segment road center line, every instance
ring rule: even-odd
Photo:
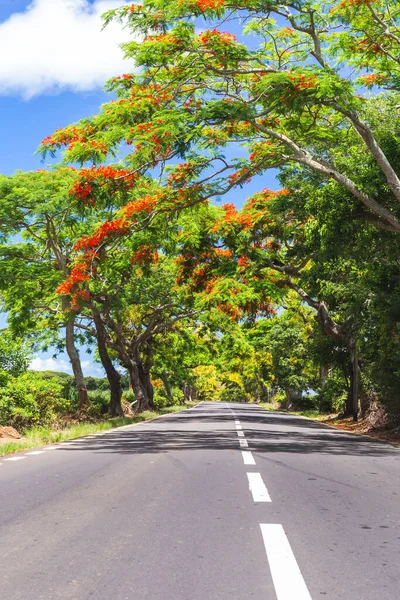
[[[239,439],[240,448],[241,447],[248,447],[248,443],[246,439]]]
[[[278,524],[260,524],[262,534],[266,552],[276,593],[277,600],[312,600],[294,555],[282,525]]]
[[[244,432],[242,431],[237,431],[237,435],[240,437],[244,437]]]
[[[268,492],[266,487],[263,481],[260,473],[247,473],[249,484],[249,488],[253,496],[254,502],[272,502]]]
[[[235,424],[238,425],[240,425],[240,420],[235,420]]]
[[[241,430],[242,428],[243,427],[239,424],[240,425],[235,425],[235,426],[237,430]]]
[[[251,452],[252,451],[242,451],[242,455],[243,459],[245,465],[254,465],[256,464],[253,456]]]

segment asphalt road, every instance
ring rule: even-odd
[[[386,444],[324,427],[310,421],[283,414],[266,412],[253,405],[203,403],[194,409],[100,435],[0,459],[0,599],[25,600],[311,600],[397,600],[400,596],[400,451]]]

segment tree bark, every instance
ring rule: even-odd
[[[83,409],[89,407],[89,399],[81,364],[80,357],[75,345],[75,340],[74,323],[75,319],[74,315],[71,315],[66,324],[66,348],[71,364],[78,393],[79,403],[79,409]]]
[[[154,410],[155,408],[153,398],[148,396],[148,385],[143,382],[141,374],[138,366],[135,361],[131,361],[127,366],[129,373],[133,392],[134,392],[136,402],[135,405],[135,412],[138,413],[148,410]]]
[[[163,383],[166,393],[167,396],[173,403],[174,399],[173,394],[168,378],[166,371],[164,371],[160,373],[160,377]]]
[[[348,393],[347,395],[346,404],[343,416],[348,417],[352,415],[353,409],[353,397],[354,383],[353,368],[351,364],[350,371]]]
[[[183,386],[182,390],[184,394],[184,398],[185,402],[191,402],[197,399],[198,394],[198,390],[193,386],[187,383],[186,382]]]
[[[294,410],[298,409],[301,403],[302,397],[302,392],[292,387],[288,386],[285,390],[286,396],[285,408],[288,410]]]
[[[264,400],[268,403],[270,402],[270,391],[268,387],[266,386],[262,380],[258,378],[258,382],[261,390],[262,395]]]
[[[109,355],[106,342],[106,332],[100,313],[96,308],[92,308],[92,312],[96,330],[96,336],[100,359],[105,370],[110,387],[110,400],[108,412],[113,417],[120,417],[124,415],[121,403],[122,396],[121,375],[115,368]]]

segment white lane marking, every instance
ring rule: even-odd
[[[39,455],[44,453],[44,451],[32,451],[25,454],[28,456],[31,455]]]
[[[254,465],[256,464],[253,456],[251,452],[249,451],[242,451],[242,455],[243,459],[245,465]]]
[[[240,420],[235,420],[235,424],[238,425],[240,425]]]
[[[244,437],[244,432],[242,431],[237,431],[237,435],[240,437]]]
[[[235,425],[236,429],[238,430],[242,430],[242,426],[240,425]]]
[[[4,459],[4,461],[17,461],[22,460],[26,458],[25,456],[20,456],[16,457],[13,457]]]
[[[266,552],[275,589],[277,600],[312,600],[282,525],[278,524],[260,524],[262,534]]]
[[[248,447],[248,443],[246,439],[239,439],[240,448],[241,447]]]
[[[49,447],[45,447],[45,451],[51,450],[55,450],[60,448],[60,446],[47,446]]]
[[[254,502],[272,502],[268,492],[266,487],[263,481],[260,473],[247,473],[249,484],[249,488],[253,496]]]

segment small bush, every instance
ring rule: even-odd
[[[173,387],[172,391],[173,393],[174,401],[174,405],[178,405],[183,404],[185,403],[185,399],[183,390],[177,387]]]
[[[319,402],[320,412],[336,412],[340,413],[345,408],[348,392],[343,381],[337,377],[332,377],[327,380],[322,392],[319,393]]]
[[[44,379],[38,374],[28,372],[18,377],[9,377],[4,385],[0,390],[0,423],[13,426],[21,429],[35,425],[50,425],[55,419],[57,414],[68,412],[71,407],[69,400],[63,397],[63,387],[57,381]]]
[[[273,397],[273,402],[278,404],[282,406],[284,406],[286,402],[286,393],[282,390],[278,390],[278,391]]]
[[[98,390],[89,390],[88,393],[90,404],[90,413],[94,416],[99,416],[103,415],[107,413],[110,401],[110,391]]]

